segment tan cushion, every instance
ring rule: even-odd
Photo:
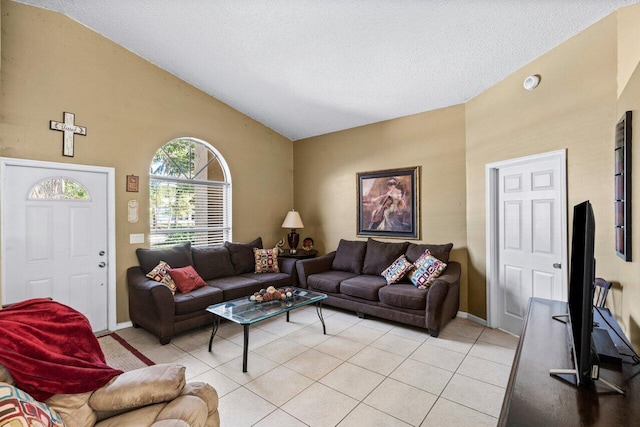
[[[186,421],[192,427],[204,427],[208,416],[207,404],[201,398],[194,396],[188,395],[186,396],[180,396],[167,404],[156,418],[157,421],[178,419]]]
[[[13,385],[15,384],[11,375],[4,365],[0,364],[0,382],[4,382]]]
[[[95,411],[110,411],[140,407],[145,405],[172,400],[180,394],[185,385],[185,367],[173,364],[159,364],[123,373],[101,388],[95,391],[89,400],[89,404]]]
[[[186,384],[182,392],[182,395],[191,395],[196,396],[202,399],[207,405],[208,412],[211,414],[217,411],[219,400],[218,395],[216,391],[212,386],[207,383],[201,382],[193,382]]]
[[[162,420],[154,422],[151,427],[190,427],[190,426],[186,421],[182,420],[175,419],[171,419],[169,420]]]
[[[151,405],[107,418],[95,424],[95,427],[112,427],[135,426],[151,426],[155,421],[158,415],[165,406],[165,403],[158,403],[160,404]]]
[[[67,427],[81,427],[94,425],[97,420],[96,415],[89,405],[88,402],[92,392],[76,394],[57,394],[48,399],[46,403],[55,410],[63,419]]]

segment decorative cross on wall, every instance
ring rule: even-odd
[[[86,127],[77,126],[74,124],[75,114],[72,113],[64,112],[64,122],[59,122],[52,120],[50,122],[50,130],[64,131],[63,140],[63,156],[74,157],[74,134],[86,136]]]

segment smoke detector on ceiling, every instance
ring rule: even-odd
[[[531,75],[526,78],[525,79],[523,85],[525,89],[530,91],[536,88],[539,84],[541,79],[540,75],[534,74],[536,75]]]

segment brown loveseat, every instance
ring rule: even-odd
[[[166,364],[151,366],[124,373],[114,378],[96,391],[76,394],[57,394],[42,402],[37,402],[17,389],[10,374],[4,366],[0,365],[0,388],[5,399],[10,392],[14,396],[0,412],[0,420],[5,416],[11,417],[11,410],[25,407],[31,416],[38,412],[38,418],[50,418],[55,426],[64,424],[68,427],[80,427],[95,426],[99,427],[142,426],[160,427],[165,426],[216,427],[220,425],[218,409],[218,396],[214,388],[203,382],[185,383],[185,367],[178,365]]]
[[[325,304],[354,311],[362,318],[365,314],[403,323],[426,328],[432,336],[436,337],[448,322],[457,315],[459,304],[459,284],[461,272],[460,264],[449,260],[449,254],[453,245],[449,243],[440,245],[380,242],[369,238],[369,241],[353,241],[341,240],[337,250],[319,258],[302,260],[297,263],[297,268],[300,286],[328,294]],[[406,279],[402,279],[399,283],[389,285],[381,273],[403,254],[413,264],[428,248],[432,255],[448,265],[436,280],[426,289],[419,289]]]
[[[140,249],[136,251],[140,266],[128,268],[127,275],[130,319],[135,327],[142,327],[157,336],[162,344],[168,344],[175,334],[213,323],[213,315],[205,310],[210,305],[250,295],[269,286],[280,287],[297,285],[297,276],[295,268],[295,259],[283,258],[278,259],[280,273],[255,273],[255,260],[253,248],[263,248],[261,237],[249,243],[236,243],[226,242],[224,246],[210,247],[191,247],[190,242],[166,248],[148,249]],[[208,285],[188,292],[172,294],[168,287],[145,276],[163,260],[173,268],[192,266]]]

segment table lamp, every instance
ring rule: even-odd
[[[292,230],[288,235],[288,242],[290,249],[290,253],[296,253],[296,249],[298,245],[299,241],[299,234],[295,232],[297,228],[302,228],[304,227],[300,216],[298,212],[294,210],[290,210],[287,214],[282,224],[282,228],[289,228]]]

